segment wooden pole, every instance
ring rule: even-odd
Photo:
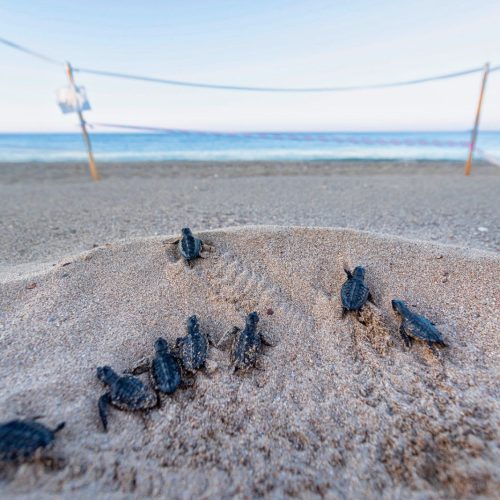
[[[93,154],[92,149],[90,138],[87,131],[86,124],[81,110],[77,108],[77,112],[79,119],[83,137],[87,150],[88,156],[89,168],[92,179],[96,181],[100,180],[100,176],[97,170]],[[74,87],[76,86],[71,65],[68,61],[65,66],[66,67],[66,71],[70,84]]]
[[[466,176],[470,175],[471,171],[473,155],[476,143],[478,131],[481,110],[487,78],[489,73],[489,63],[486,63],[484,67],[483,74],[482,82],[479,99],[477,106],[474,127],[471,133],[471,137],[469,149],[469,153],[464,172]]]

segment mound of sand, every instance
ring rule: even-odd
[[[172,498],[270,495],[347,496],[464,496],[497,494],[500,484],[498,438],[499,355],[498,328],[500,259],[493,254],[344,230],[262,227],[206,232],[200,236],[216,248],[209,259],[196,261],[191,268],[178,259],[176,247],[159,237],[100,247],[33,274],[3,277],[0,296],[2,355],[0,381],[1,420],[39,415],[51,426],[64,419],[67,423],[51,453],[66,457],[66,466],[58,471],[30,464],[5,472],[0,483],[1,496],[23,493],[38,497],[44,493],[162,495]],[[261,329],[276,345],[265,349],[260,360],[261,369],[242,374],[231,372],[227,350],[210,349],[211,369],[198,374],[195,385],[163,399],[162,408],[144,416],[111,409],[108,434],[103,434],[95,405],[104,388],[95,375],[96,366],[108,364],[121,371],[152,352],[154,340],[160,335],[172,342],[184,333],[187,316],[198,314],[202,329],[217,340],[234,325],[240,325],[250,310],[259,311]],[[450,347],[434,350],[416,342],[410,351],[404,347],[389,301],[398,296],[437,324]],[[345,278],[343,268],[363,264],[376,306],[370,306],[363,315],[364,325],[352,317],[342,319],[338,293]]]

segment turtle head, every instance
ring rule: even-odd
[[[394,299],[391,303],[394,311],[402,315],[407,309],[407,307],[405,303],[402,300]]]
[[[361,266],[357,266],[353,271],[353,276],[359,279],[364,280],[365,273],[365,269]]]
[[[199,328],[199,324],[198,319],[196,315],[193,315],[188,318],[188,325],[187,323],[188,329],[188,333],[194,332],[198,332]]]
[[[102,366],[104,367],[98,367],[97,370],[97,375],[98,379],[107,384],[111,384],[119,378],[119,377],[116,373],[111,367],[107,366]]]
[[[186,227],[184,228],[182,228],[181,233],[182,231],[182,235],[186,237],[191,236],[192,236],[192,232],[190,228]]]
[[[257,312],[253,311],[254,312],[249,313],[246,319],[246,325],[248,326],[255,327],[257,324],[259,320],[259,316],[258,316]]]
[[[159,353],[163,352],[167,353],[170,351],[168,343],[165,339],[160,337],[155,342],[154,347],[156,352]]]

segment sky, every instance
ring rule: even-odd
[[[500,2],[496,0],[349,0],[270,0],[234,1],[224,0],[108,1],[0,0],[0,36],[78,67],[129,73],[170,79],[251,86],[306,87],[370,84],[412,79],[478,67],[487,62],[500,65]],[[201,130],[372,131],[468,130],[472,127],[481,79],[481,74],[402,88],[341,93],[295,94],[236,92],[184,88],[75,73],[78,84],[85,86],[93,110],[85,114],[87,121]],[[0,132],[77,132],[76,115],[62,115],[55,101],[55,90],[67,84],[63,66],[50,65],[0,44]],[[500,71],[489,75],[480,127],[485,130],[500,130]]]

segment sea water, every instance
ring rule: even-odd
[[[356,160],[453,160],[464,161],[467,156],[470,132],[421,132],[317,133],[219,134],[173,132],[169,133],[90,133],[95,157],[98,162],[162,161],[166,160],[255,161]],[[82,137],[77,133],[1,133],[0,138],[0,162],[61,162],[86,160],[86,154]],[[477,158],[483,155],[500,159],[500,132],[480,132],[477,144]]]

